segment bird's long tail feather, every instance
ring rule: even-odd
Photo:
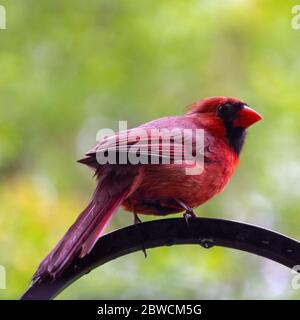
[[[119,187],[117,192],[111,192],[104,184],[99,182],[96,190],[89,205],[84,209],[75,222],[56,246],[41,263],[38,268],[33,277],[33,283],[37,282],[46,277],[55,278],[59,277],[61,274],[70,264],[76,257],[83,257],[88,254],[110,220],[113,214],[121,204],[128,194],[129,190],[128,184],[121,188]]]

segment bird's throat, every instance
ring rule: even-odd
[[[241,151],[244,144],[245,139],[246,135],[247,132],[246,132],[245,128],[237,127],[239,128],[233,128],[230,124],[226,125],[225,123],[226,133],[226,135],[230,146],[234,151],[237,155],[239,155]]]

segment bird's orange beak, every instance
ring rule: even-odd
[[[233,127],[238,127],[247,128],[262,119],[262,116],[254,110],[251,108],[247,106],[244,106],[237,114],[236,118],[233,122]]]

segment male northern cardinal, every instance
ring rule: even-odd
[[[178,128],[182,131],[187,128],[194,130],[199,129],[204,129],[204,169],[201,174],[187,175],[185,170],[188,165],[184,162],[180,164],[175,163],[165,164],[99,164],[96,156],[97,152],[116,150],[119,144],[131,145],[135,143],[128,138],[128,131],[119,132],[113,139],[105,139],[88,152],[85,157],[79,161],[94,169],[97,180],[97,187],[90,202],[57,245],[41,263],[33,278],[34,283],[46,277],[57,278],[75,258],[87,255],[91,250],[115,211],[121,206],[134,213],[137,220],[137,213],[157,215],[163,215],[184,211],[193,216],[192,208],[202,204],[224,189],[238,163],[239,155],[243,145],[247,128],[262,118],[259,114],[239,99],[221,96],[203,99],[191,105],[189,111],[183,116],[174,116],[161,118],[142,125],[129,131],[138,133],[141,129],[148,131],[152,129],[169,129]]]

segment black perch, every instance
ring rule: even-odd
[[[21,300],[43,300],[52,299],[74,282],[82,276],[95,268],[121,256],[137,251],[163,246],[167,246],[183,244],[197,244],[207,249],[216,246],[231,248],[255,254],[279,263],[287,267],[292,268],[296,265],[300,265],[300,242],[275,232],[260,227],[239,222],[225,220],[221,219],[203,218],[190,219],[187,224],[184,218],[172,218],[147,222],[123,228],[105,235],[100,238],[90,253],[82,259],[78,258],[68,267],[58,279],[53,280],[49,279],[45,279],[41,282],[30,286],[26,292],[22,295]]]

